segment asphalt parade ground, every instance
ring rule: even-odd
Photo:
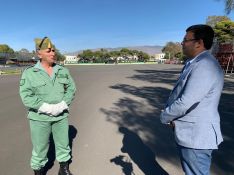
[[[163,65],[143,64],[141,65],[120,65],[78,66],[68,66],[69,69],[76,83],[77,89],[76,97],[70,107],[69,128],[70,145],[72,148],[72,160],[70,168],[74,175],[175,175],[181,175],[183,174],[177,152],[172,130],[166,126],[162,125],[159,120],[159,115],[180,72],[182,65]],[[32,147],[30,139],[29,126],[26,116],[27,112],[20,99],[19,94],[19,83],[20,75],[0,75],[0,174],[5,175],[32,175],[33,173],[30,167],[30,160]],[[219,110],[221,115],[221,125],[224,141],[220,146],[218,151],[214,151],[211,172],[212,175],[234,175],[234,78],[226,76],[224,88],[220,102]],[[49,155],[49,161],[47,165],[47,175],[56,175],[59,167],[54,155],[55,151],[53,142],[51,140]]]

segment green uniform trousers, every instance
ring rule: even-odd
[[[49,147],[49,142],[50,134],[52,133],[54,141],[57,161],[61,162],[65,162],[69,160],[71,158],[70,153],[69,140],[68,131],[69,127],[68,124],[68,120],[69,119],[65,118],[58,121],[43,121],[29,120],[30,122],[31,138],[33,146],[32,156],[31,161],[31,168],[35,170],[42,169],[40,168],[44,167],[48,160],[47,155],[47,154]]]

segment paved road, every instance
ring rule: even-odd
[[[108,66],[73,66],[69,67],[71,73],[75,79],[78,91],[70,110],[71,114],[70,119],[70,138],[72,149],[73,160],[70,166],[75,175],[154,175],[159,174],[181,175],[182,173],[179,160],[177,154],[172,131],[159,123],[159,116],[160,110],[163,106],[178,75],[181,66],[173,65],[110,65]],[[29,164],[31,153],[31,146],[28,122],[26,118],[26,111],[20,100],[18,93],[18,88],[19,76],[13,75],[11,76],[0,76],[0,173],[6,175],[28,175],[33,174],[30,168]],[[214,153],[212,168],[212,175],[231,175],[234,171],[234,131],[233,127],[234,119],[234,82],[233,78],[226,78],[225,82],[225,86],[222,97],[220,107],[222,118],[222,129],[225,140],[221,145],[219,151]],[[58,164],[54,159],[54,154],[49,154],[50,160],[47,175],[53,175],[57,174]],[[51,152],[54,153],[53,144],[51,144]]]

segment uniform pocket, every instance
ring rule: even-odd
[[[46,93],[46,88],[45,90],[46,84],[46,82],[41,80],[37,80],[39,81],[32,81],[31,84],[33,88],[35,94],[42,94]]]
[[[46,84],[46,82],[44,81],[38,80],[40,81],[32,81],[31,83],[32,87],[36,88],[39,87],[47,85]]]

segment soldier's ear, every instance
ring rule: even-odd
[[[41,59],[42,58],[41,51],[39,50],[36,51],[37,56]]]

